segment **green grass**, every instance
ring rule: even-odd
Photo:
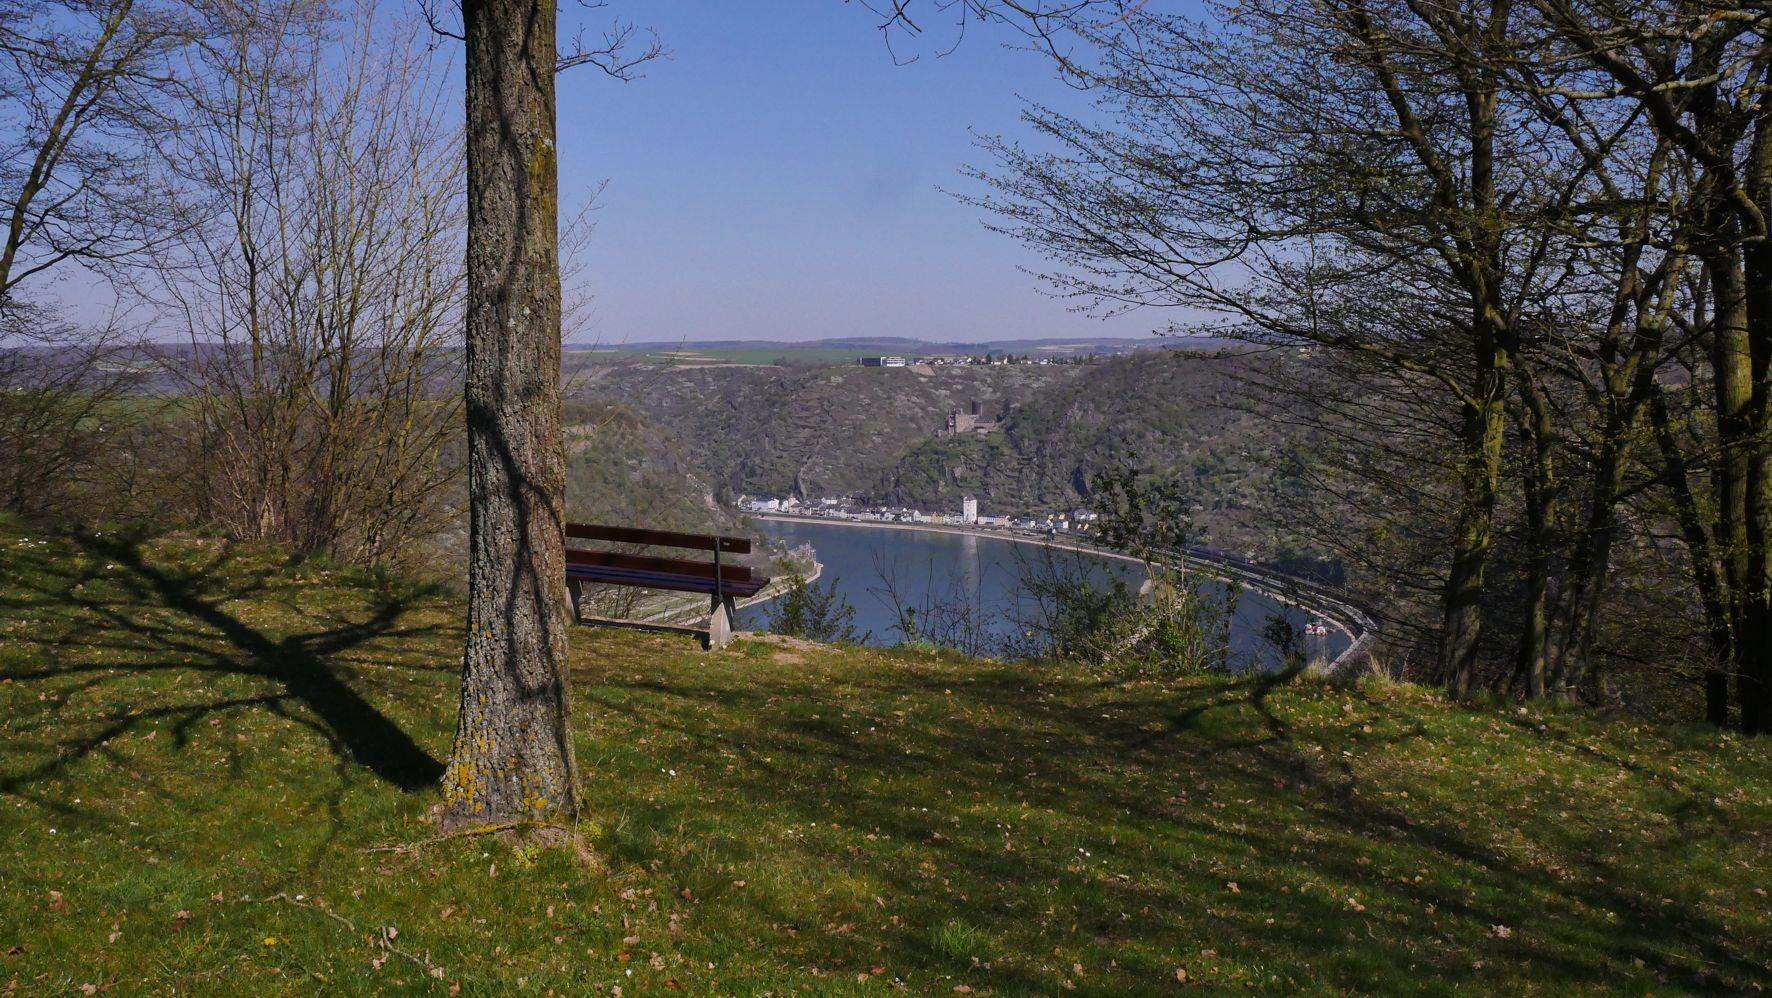
[[[0,988],[35,993],[386,991],[705,993],[1040,992],[1131,993],[1207,989],[1507,993],[1740,991],[1772,984],[1772,762],[1767,745],[1702,730],[1551,711],[1478,711],[1407,686],[1332,687],[1221,678],[1123,685],[926,653],[860,651],[754,640],[706,655],[686,639],[587,629],[574,633],[576,726],[588,816],[582,830],[609,868],[490,837],[436,841],[425,816],[454,721],[459,608],[443,599],[205,539],[54,538],[0,525]]]

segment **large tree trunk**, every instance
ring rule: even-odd
[[[557,185],[554,117],[555,9],[552,0],[465,0],[462,6],[466,51],[468,208],[466,397],[470,500],[469,615],[458,730],[444,784],[445,824],[486,823],[576,814],[575,764],[568,723],[567,628],[563,545],[564,475],[560,388],[560,290],[557,254]]]

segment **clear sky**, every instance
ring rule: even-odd
[[[954,38],[953,24],[925,24],[930,41],[899,49],[900,58],[921,51],[915,63],[896,66],[868,9],[836,0],[618,0],[588,13],[563,5],[562,37],[579,21],[598,31],[616,16],[656,29],[672,57],[645,67],[643,80],[618,83],[587,67],[561,78],[558,107],[562,202],[569,205],[606,180],[582,276],[594,298],[585,327],[566,331],[568,342],[605,344],[676,339],[781,339],[897,335],[942,340],[1145,335],[1160,317],[1136,315],[1108,322],[1074,314],[1017,266],[1039,267],[1038,257],[1009,238],[983,229],[979,212],[938,189],[969,188],[958,169],[983,158],[969,131],[1022,135],[1020,94],[1075,110],[1086,109],[1087,97],[1064,86],[1037,54],[1006,48],[1013,33],[972,26],[955,52],[936,57]]]

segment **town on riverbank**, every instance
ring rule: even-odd
[[[754,514],[781,514],[876,523],[988,528],[1044,533],[1048,535],[1064,534],[1089,537],[1098,520],[1097,512],[1081,509],[1016,516],[981,514],[977,498],[965,496],[958,512],[930,512],[908,507],[864,504],[850,496],[826,497],[804,501],[794,496],[781,497],[741,496],[736,504],[741,511]]]

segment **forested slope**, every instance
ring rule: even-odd
[[[629,364],[589,368],[573,392],[576,398],[631,404],[672,431],[722,493],[815,496],[873,492],[894,462],[944,427],[950,409],[978,400],[994,407],[1075,377],[1087,367],[1020,365],[936,368],[928,375],[909,368],[731,366],[668,366]]]
[[[694,467],[723,495],[847,495],[930,510],[958,509],[962,495],[976,495],[987,513],[1015,514],[1071,508],[1085,501],[1093,474],[1123,460],[1145,470],[1180,470],[1198,497],[1196,515],[1213,543],[1274,553],[1288,549],[1283,512],[1298,482],[1288,472],[1289,435],[1240,407],[1253,360],[1189,351],[1151,352],[1086,364],[933,368],[931,372],[851,366],[805,368],[734,366],[665,367],[637,364],[593,368],[576,388],[575,397],[627,403],[668,429]],[[976,400],[1005,417],[1000,431],[941,437],[949,411]]]

